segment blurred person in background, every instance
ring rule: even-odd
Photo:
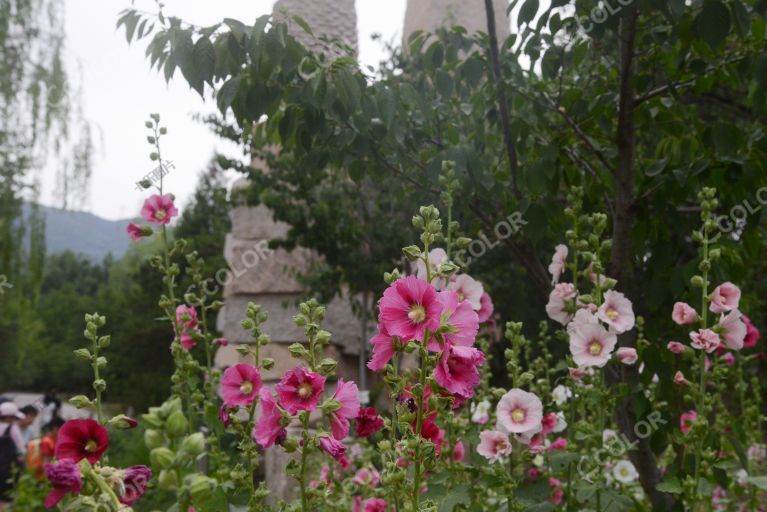
[[[26,453],[26,447],[31,440],[36,437],[37,432],[33,425],[39,414],[38,408],[30,404],[21,408],[20,411],[24,416],[24,418],[17,421],[17,424],[21,432],[22,440],[22,455]]]
[[[25,417],[13,402],[7,401],[0,404],[0,512],[4,511],[7,503],[11,500],[11,492],[14,488],[17,469],[21,466],[23,459],[21,455],[23,450],[22,441],[22,436],[19,426],[15,423]]]
[[[36,478],[41,479],[44,477],[44,465],[53,461],[57,437],[59,430],[66,421],[59,417],[55,417],[43,427],[43,431],[44,435],[40,438],[32,440],[27,444],[26,459],[26,465],[28,470],[35,475]]]

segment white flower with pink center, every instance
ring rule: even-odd
[[[484,293],[483,285],[478,281],[466,274],[461,274],[451,279],[447,285],[447,289],[454,291],[458,294],[460,301],[467,300],[475,311],[479,311],[481,308],[481,300]]]
[[[616,350],[616,358],[623,364],[628,365],[632,365],[636,363],[638,359],[638,355],[636,349],[629,347],[621,347]]]
[[[617,342],[617,338],[615,334],[607,331],[605,328],[598,324],[584,324],[573,330],[570,334],[569,346],[574,361],[578,366],[585,367],[602,367],[608,362]]]
[[[431,284],[438,290],[444,289],[446,285],[446,279],[436,275],[439,269],[442,264],[448,262],[448,256],[444,249],[440,248],[435,248],[430,251],[428,255],[429,267],[432,277]],[[416,277],[425,281],[427,278],[426,264],[420,258],[416,262]]]
[[[510,454],[512,450],[512,446],[508,436],[502,432],[489,430],[485,430],[480,433],[480,442],[477,448],[477,452],[489,460],[489,462],[493,463]]]
[[[747,333],[747,327],[741,318],[741,313],[736,309],[726,314],[722,314],[719,321],[718,326],[721,332],[720,333],[725,345],[732,350],[741,350]]]
[[[535,394],[516,388],[509,391],[500,399],[496,410],[497,424],[505,431],[511,433],[523,433],[540,427],[543,416],[543,407],[541,401]]]
[[[711,302],[709,308],[713,313],[724,313],[738,308],[741,295],[740,289],[734,284],[730,282],[725,282],[715,288],[711,296]]]
[[[604,293],[604,303],[598,308],[597,317],[611,327],[619,334],[627,331],[633,328],[635,323],[635,316],[633,310],[631,301],[625,297],[622,293],[610,290]]]

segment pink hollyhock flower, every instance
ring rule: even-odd
[[[741,313],[735,309],[726,314],[722,314],[719,321],[718,326],[721,331],[721,337],[723,338],[725,346],[733,350],[742,350],[745,337],[747,333],[747,326],[741,319]]]
[[[356,383],[350,381],[346,383],[341,377],[338,382],[336,390],[332,398],[341,406],[330,414],[330,423],[332,435],[338,440],[343,440],[348,434],[350,425],[349,420],[356,418],[360,411],[360,407],[359,392]]]
[[[732,366],[735,362],[735,357],[732,352],[726,352],[720,357],[727,366]]]
[[[531,480],[535,480],[541,476],[541,471],[537,468],[535,466],[531,466],[526,472],[526,475],[527,479]]]
[[[702,330],[690,332],[690,337],[692,341],[691,346],[696,349],[704,350],[708,353],[711,353],[719,347],[721,342],[719,336],[713,331],[709,329],[700,329]]]
[[[192,335],[188,334],[182,334],[180,337],[180,343],[184,349],[188,351],[192,349],[196,344]]]
[[[461,274],[453,277],[447,285],[447,289],[456,292],[458,295],[459,301],[467,300],[475,311],[481,310],[481,301],[484,291],[482,284],[466,274]]]
[[[125,491],[123,495],[119,498],[120,502],[129,506],[133,506],[144,494],[152,477],[152,472],[148,467],[141,465],[137,465],[124,469],[123,484]]]
[[[261,415],[251,434],[252,438],[263,448],[267,448],[271,446],[282,436],[286,429],[281,425],[282,416],[278,406],[272,394],[266,387],[262,387],[259,392]]]
[[[46,497],[44,502],[44,506],[49,509],[57,505],[67,493],[71,493],[75,495],[79,494],[82,486],[82,480],[79,465],[70,459],[65,459],[55,464],[45,464],[44,467],[47,478],[53,488]]]
[[[745,338],[743,344],[743,348],[753,348],[757,343],[760,338],[760,331],[757,329],[746,315],[741,315],[741,319],[745,324],[747,329]]]
[[[696,411],[691,410],[681,414],[680,419],[680,429],[683,434],[688,434],[691,429],[693,423],[697,420],[698,416]]]
[[[376,433],[382,429],[384,425],[384,421],[377,413],[373,407],[361,408],[356,419],[355,428],[357,433],[360,438],[366,438]]]
[[[152,195],[146,200],[141,210],[141,215],[146,221],[161,225],[168,224],[174,216],[178,216],[178,211],[174,204],[172,195]]]
[[[480,309],[477,313],[479,322],[483,323],[487,321],[491,318],[494,311],[494,305],[490,296],[486,291],[482,296],[480,301],[481,305]]]
[[[689,382],[681,371],[677,371],[674,376],[673,380],[676,385],[683,386],[689,386],[690,384]]]
[[[275,387],[281,406],[292,415],[302,410],[307,411],[313,411],[316,407],[319,400],[324,389],[325,377],[317,373],[312,372],[303,368],[299,367],[287,372]]]
[[[459,462],[463,460],[465,456],[465,447],[462,441],[458,440],[455,444],[453,448],[453,462]]]
[[[223,347],[228,346],[229,343],[227,338],[223,338],[223,337],[215,340],[215,343],[220,346]]]
[[[515,388],[507,392],[500,400],[497,406],[496,412],[497,422],[499,426],[509,433],[523,433],[540,426],[543,415],[543,407],[541,401],[535,394]]]
[[[129,223],[126,227],[126,231],[129,235],[129,236],[133,241],[137,241],[144,237],[150,236],[153,234],[153,230],[148,226],[141,226],[134,223]]]
[[[542,429],[541,431],[543,435],[553,432],[558,422],[557,414],[550,412],[544,415],[541,421],[541,425]]]
[[[709,306],[709,310],[715,313],[724,313],[738,308],[741,295],[741,291],[737,286],[730,282],[725,282],[714,289],[711,298],[711,302]]]
[[[574,362],[579,366],[584,367],[592,367],[590,366],[602,367],[608,362],[611,354],[617,342],[616,334],[609,332],[598,324],[584,324],[573,331],[570,335],[569,347],[573,357]]]
[[[611,290],[607,290],[604,295],[604,301],[597,311],[598,318],[610,326],[619,334],[627,331],[633,328],[635,323],[635,316],[632,307],[632,302],[623,295],[625,294]]]
[[[672,315],[672,320],[679,325],[684,325],[694,323],[698,318],[697,311],[685,302],[676,302],[674,305]]]
[[[572,319],[573,315],[567,311],[567,301],[571,301],[576,297],[577,293],[574,286],[570,283],[558,283],[549,295],[549,300],[545,308],[548,315],[551,319],[565,325]]]
[[[444,338],[448,344],[470,347],[474,344],[479,327],[478,315],[472,308],[471,304],[467,301],[460,301],[457,293],[453,291],[447,290],[439,293],[439,301],[441,305],[443,318],[447,316],[446,324],[450,327],[452,332],[448,332],[444,334]],[[434,337],[429,342],[428,349],[437,352],[443,349]]]
[[[434,444],[438,455],[441,455],[441,448],[444,441],[445,433],[432,419],[425,419],[422,425],[421,433],[421,437],[428,440]],[[415,424],[414,429],[415,431]]]
[[[474,393],[474,388],[482,381],[477,367],[485,363],[485,355],[474,347],[456,346],[448,345],[443,351],[439,363],[434,372],[436,382],[452,394],[457,395],[465,399],[471,398]]]
[[[667,345],[668,350],[675,354],[681,354],[685,351],[685,346],[681,343],[674,341],[670,341]]]
[[[480,433],[480,442],[477,448],[477,452],[484,457],[488,459],[489,462],[494,463],[498,461],[503,457],[508,456],[512,450],[512,446],[507,434],[497,431],[485,430]]]
[[[319,444],[320,448],[337,461],[340,462],[343,460],[346,449],[345,445],[341,442],[337,440],[330,436],[323,436],[319,438]]]
[[[96,463],[107,449],[109,438],[107,430],[94,419],[74,419],[66,422],[60,429],[57,437],[55,449],[55,458],[60,461],[66,459],[78,462],[85,458],[92,464]]]
[[[587,374],[588,373],[584,370],[580,368],[568,368],[569,374],[572,379],[578,381],[582,380]]]
[[[363,505],[362,512],[385,512],[387,507],[386,501],[381,498],[373,497],[366,500]]]
[[[622,347],[617,349],[615,353],[618,360],[622,363],[626,365],[632,365],[636,363],[638,359],[638,357],[636,349],[628,347]]]
[[[448,258],[444,249],[440,248],[435,248],[430,251],[428,257],[430,272],[432,276],[431,284],[437,289],[440,290],[444,289],[446,285],[446,279],[437,275],[438,270],[442,264],[448,262]],[[416,266],[416,276],[420,279],[427,281],[427,275],[426,266],[422,259],[419,259],[415,262]]]
[[[367,367],[371,370],[376,372],[382,370],[392,358],[397,351],[396,342],[394,338],[388,334],[384,325],[379,323],[378,327],[379,333],[369,341],[373,346],[371,360],[367,363]]]
[[[554,489],[549,499],[551,503],[558,506],[562,504],[563,499],[564,495],[564,491],[560,481],[554,478],[549,478],[549,485]]]
[[[566,450],[568,445],[568,440],[562,437],[558,437],[548,446],[548,451],[561,450]]]
[[[231,423],[231,418],[225,406],[222,405],[219,409],[218,412],[218,419],[223,423],[224,427],[228,427]]]
[[[251,405],[260,391],[262,384],[260,373],[257,368],[248,364],[240,363],[226,369],[221,380],[219,390],[224,402],[224,407],[230,407],[239,406],[246,407]]]
[[[414,276],[410,276],[399,279],[386,289],[379,305],[379,321],[390,335],[399,337],[406,341],[423,338],[425,331],[436,332],[440,324],[441,305],[439,301],[437,291],[430,285]]]
[[[185,332],[196,327],[198,319],[196,309],[181,303],[176,309],[176,322],[183,332]]]
[[[377,486],[380,482],[380,473],[374,469],[362,468],[358,470],[353,479],[353,482],[358,485],[369,486],[367,487],[373,488]]]
[[[552,276],[552,280],[551,284],[554,285],[558,282],[561,275],[565,267],[565,264],[568,253],[568,246],[560,244],[555,247],[555,251],[548,269],[549,272]]]

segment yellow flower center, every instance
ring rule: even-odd
[[[155,215],[154,215],[157,220],[162,220],[166,217],[167,213],[166,213],[165,209],[158,209],[155,213]]]
[[[496,442],[496,447],[495,445],[496,452],[500,452],[506,450],[508,446],[508,442],[502,440]]]
[[[600,342],[595,340],[594,340],[590,342],[588,346],[588,350],[590,354],[595,356],[600,354],[602,350],[602,346]]]
[[[422,305],[418,304],[414,304],[410,309],[408,313],[408,317],[413,324],[418,324],[424,321],[426,317],[425,309]]]
[[[525,420],[526,414],[525,410],[521,408],[516,408],[512,410],[511,415],[512,422],[519,423]]]
[[[252,382],[246,380],[241,384],[240,389],[239,387],[241,393],[247,395],[251,394],[253,390],[253,386]]]
[[[310,383],[306,382],[299,385],[297,390],[299,397],[303,398],[307,398],[311,396],[313,392],[313,389]]]
[[[608,308],[606,312],[607,317],[611,320],[615,320],[619,315],[620,314],[616,310],[612,308]]]
[[[85,451],[88,452],[95,452],[98,447],[98,443],[94,440],[90,440],[86,443],[85,447]]]

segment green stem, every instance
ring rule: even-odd
[[[416,429],[415,434],[417,443],[415,448],[414,459],[414,478],[412,498],[413,510],[418,512],[420,499],[421,471],[421,446],[422,440],[421,435],[423,424],[423,415],[426,378],[426,368],[427,356],[426,345],[429,338],[428,329],[424,334],[423,342],[420,347],[420,352],[419,399],[416,403],[417,408],[416,419]]]
[[[300,488],[302,508],[302,512],[308,512],[309,508],[308,503],[308,497],[306,487],[306,468],[308,444],[309,439],[308,430],[308,422],[309,418],[308,413],[304,412],[301,415],[301,420],[303,428],[302,436],[303,440],[303,446],[301,452],[300,484]]]
[[[704,264],[702,270],[701,316],[702,325],[701,329],[707,329],[708,313],[708,258],[709,248],[708,229],[707,225],[708,217],[703,217],[703,260]],[[702,349],[699,358],[700,372],[698,393],[696,407],[697,414],[704,414],[705,398],[705,364],[706,354]],[[697,442],[694,460],[694,473],[695,491],[694,498],[697,502],[698,486],[698,481],[700,469],[700,460],[703,447],[703,438]]]

